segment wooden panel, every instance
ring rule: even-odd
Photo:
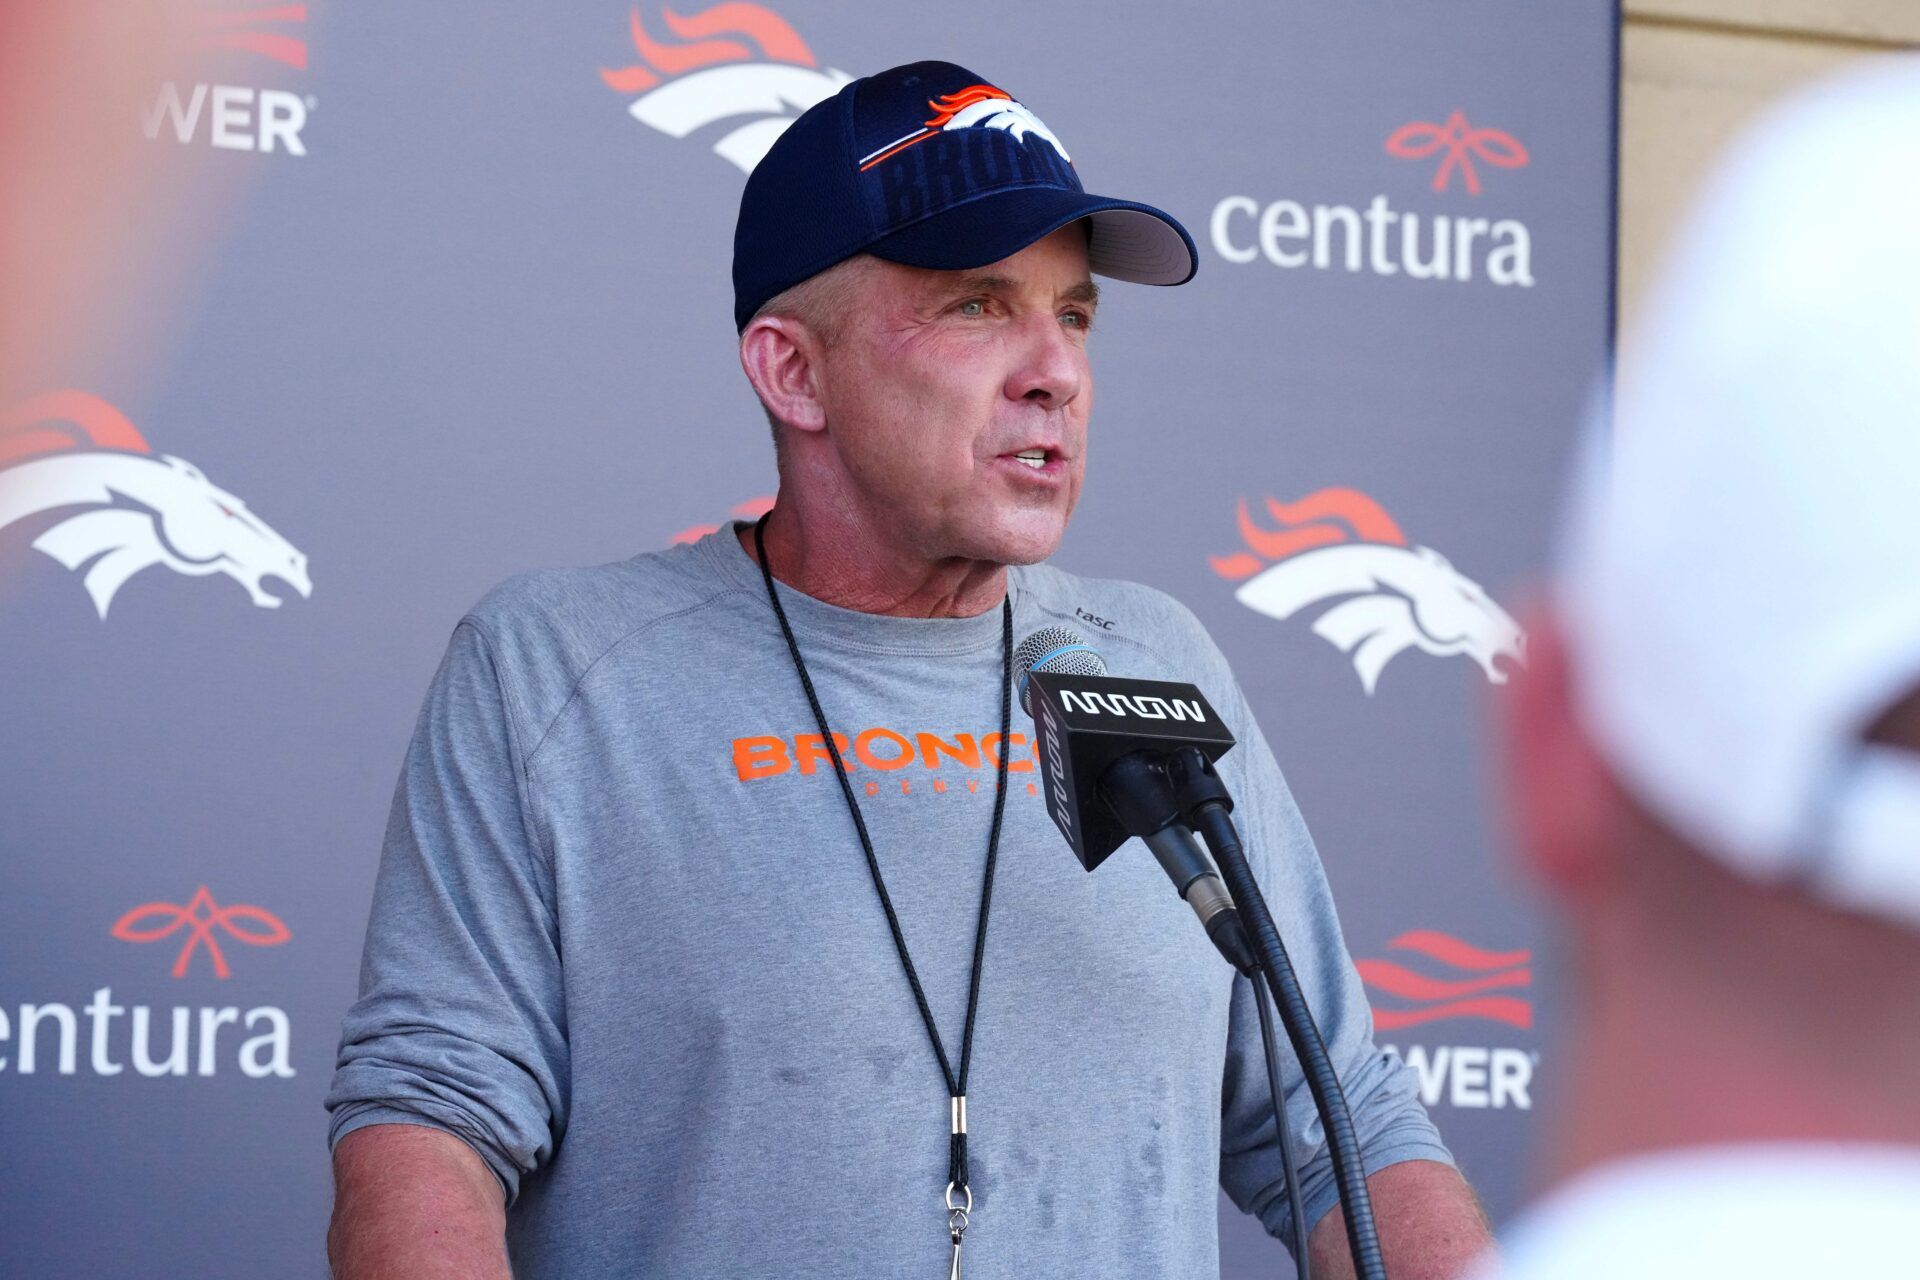
[[[1744,29],[1771,29],[1859,41],[1908,45],[1920,43],[1920,5],[1910,0],[1626,0],[1625,8],[1630,17],[1644,17]]]
[[[1620,321],[1630,326],[1649,274],[1657,267],[1669,237],[1722,148],[1767,105],[1795,87],[1867,59],[1898,56],[1825,41],[1801,41],[1628,22],[1623,31],[1620,245]],[[1661,0],[1665,3],[1707,4],[1707,0]]]

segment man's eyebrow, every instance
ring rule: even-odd
[[[1002,293],[1012,291],[1015,287],[1015,282],[1008,277],[984,273],[975,273],[961,277],[953,282],[946,292],[953,294]]]
[[[1062,299],[1066,301],[1086,303],[1090,308],[1097,307],[1099,296],[1099,288],[1092,280],[1086,280],[1073,286],[1063,292]]]
[[[944,292],[948,297],[978,294],[997,294],[1013,292],[1018,288],[1017,282],[1009,277],[987,273],[973,273],[954,279]],[[1060,301],[1084,303],[1090,307],[1098,306],[1099,288],[1092,280],[1084,280],[1066,288],[1059,295]]]

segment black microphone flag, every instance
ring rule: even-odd
[[[1190,745],[1215,761],[1235,744],[1235,739],[1197,687],[1191,684],[1034,669],[1028,673],[1026,697],[1036,728],[1036,742],[1048,812],[1085,868],[1091,871],[1132,835],[1102,793],[1102,779],[1119,758],[1139,751],[1170,752]]]

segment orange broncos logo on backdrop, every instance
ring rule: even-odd
[[[1253,520],[1244,497],[1237,504],[1237,525],[1248,551],[1209,558],[1218,575],[1240,583],[1235,598],[1248,607],[1282,621],[1309,607],[1337,601],[1314,621],[1313,631],[1349,655],[1368,695],[1373,694],[1383,668],[1398,654],[1414,648],[1438,656],[1465,655],[1479,664],[1492,684],[1507,681],[1499,660],[1523,661],[1524,638],[1517,624],[1480,586],[1460,573],[1439,552],[1411,544],[1396,522],[1374,499],[1354,488],[1326,488],[1289,504],[1267,497],[1265,510],[1280,528],[1263,528]]]
[[[1530,952],[1523,950],[1496,952],[1481,949],[1445,933],[1432,930],[1416,930],[1401,934],[1387,944],[1388,949],[1419,958],[1444,976],[1419,972],[1391,959],[1357,959],[1355,967],[1370,993],[1375,1030],[1391,1031],[1443,1019],[1474,1018],[1495,1021],[1524,1029],[1532,1027],[1533,1016],[1531,1002],[1518,996],[1491,993],[1531,988]],[[1377,999],[1382,995],[1407,1003],[1405,1007],[1381,1007]]]
[[[846,73],[820,66],[814,54],[787,21],[768,8],[741,0],[730,0],[687,17],[663,7],[662,20],[679,43],[656,41],[647,31],[637,7],[630,12],[630,34],[639,62],[599,72],[604,83],[615,92],[640,95],[627,108],[637,121],[672,137],[685,138],[701,128],[745,118],[716,140],[712,151],[749,173],[783,131],[805,109],[835,93],[853,78]]]

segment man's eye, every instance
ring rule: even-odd
[[[984,300],[978,299],[970,299],[960,304],[960,314],[970,317],[976,317],[984,314]]]
[[[1091,317],[1085,312],[1075,310],[1062,313],[1061,320],[1070,327],[1084,329],[1090,328]]]

